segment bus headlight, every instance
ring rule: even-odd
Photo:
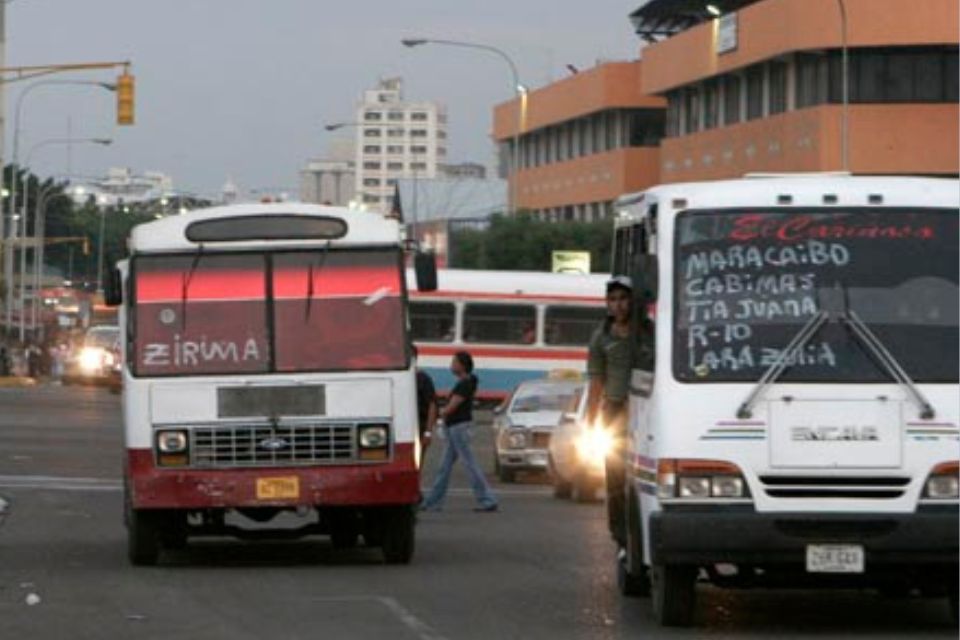
[[[591,427],[583,431],[575,440],[575,445],[578,457],[583,462],[597,468],[603,468],[607,457],[613,446],[613,438],[609,431],[601,427]]]
[[[740,469],[735,465],[724,461],[661,459],[658,466],[658,497],[663,500],[678,499],[708,500],[713,499],[724,500],[750,498],[750,493]]]
[[[187,450],[188,439],[186,432],[181,429],[176,431],[162,431],[158,432],[156,437],[157,447],[160,453],[165,454],[181,453]]]
[[[388,441],[388,431],[386,427],[382,425],[364,425],[360,427],[358,439],[360,447],[366,449],[375,449],[386,448]]]
[[[960,496],[960,462],[950,462],[936,465],[926,482],[923,494],[925,498],[933,500],[957,500]]]

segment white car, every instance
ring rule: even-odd
[[[504,482],[512,482],[519,471],[545,472],[548,468],[548,450],[551,438],[564,412],[574,405],[584,390],[584,383],[579,381],[546,379],[522,382],[496,411],[493,426],[495,433],[495,461],[497,477]]]
[[[613,439],[608,430],[599,425],[589,425],[586,419],[587,393],[585,388],[577,397],[575,405],[571,405],[570,410],[563,414],[550,442],[549,451],[549,469],[553,484],[555,498],[572,498],[580,503],[596,499],[605,484],[605,460],[613,445]]]
[[[119,328],[114,325],[100,325],[90,327],[84,336],[82,344],[67,361],[63,377],[63,384],[80,383],[95,383],[104,384],[109,382],[113,368],[120,358],[120,337]]]

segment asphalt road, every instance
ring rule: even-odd
[[[455,491],[444,512],[421,517],[415,558],[411,566],[384,566],[377,550],[333,551],[326,539],[273,543],[216,540],[193,543],[158,568],[133,568],[126,563],[120,487],[121,431],[118,399],[103,389],[48,386],[31,389],[0,389],[0,493],[11,502],[10,515],[0,529],[0,639],[167,638],[212,639],[377,638],[433,640],[444,638],[741,638],[958,637],[942,600],[890,599],[858,591],[777,591],[733,592],[701,587],[696,629],[664,630],[655,625],[645,600],[624,600],[615,592],[613,547],[606,536],[602,504],[579,505],[554,500],[538,478],[496,487],[503,503],[500,514],[474,514],[464,475],[455,476]],[[489,429],[479,429],[476,448],[490,469]],[[428,458],[428,480],[440,449],[437,445]]]

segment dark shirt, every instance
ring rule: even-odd
[[[436,396],[435,387],[430,376],[425,372],[418,370],[416,373],[418,413],[420,433],[422,435],[425,430],[429,429],[432,425],[426,424],[431,404],[436,402]]]
[[[472,421],[472,405],[478,382],[477,376],[471,375],[458,381],[451,392],[451,396],[460,396],[463,400],[452,413],[448,415],[445,421],[449,426]]]

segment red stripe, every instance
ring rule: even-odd
[[[314,270],[313,296],[318,298],[338,296],[368,296],[380,290],[386,290],[389,296],[400,296],[400,275],[396,267],[352,267],[341,268],[333,266],[328,266]],[[274,296],[280,298],[306,298],[308,287],[307,277],[308,269],[302,266],[294,267],[278,267],[274,272]]]
[[[492,357],[547,360],[572,360],[585,359],[587,355],[587,348],[554,350],[547,348],[528,348],[476,346],[465,348],[475,357]],[[455,353],[465,349],[463,346],[440,346],[426,345],[418,343],[417,350],[420,355],[451,356]]]
[[[223,300],[231,300],[257,298],[265,298],[265,278],[262,270],[239,270],[206,269],[195,271],[189,282],[188,299]],[[182,299],[184,282],[187,271],[142,271],[137,273],[136,296],[138,302],[178,301]]]
[[[517,300],[540,301],[585,302],[599,304],[603,304],[604,298],[600,297],[565,295],[506,293],[476,292],[441,290],[429,292],[419,292],[411,289],[411,297],[415,299],[445,298],[482,299],[487,300],[504,299]]]

